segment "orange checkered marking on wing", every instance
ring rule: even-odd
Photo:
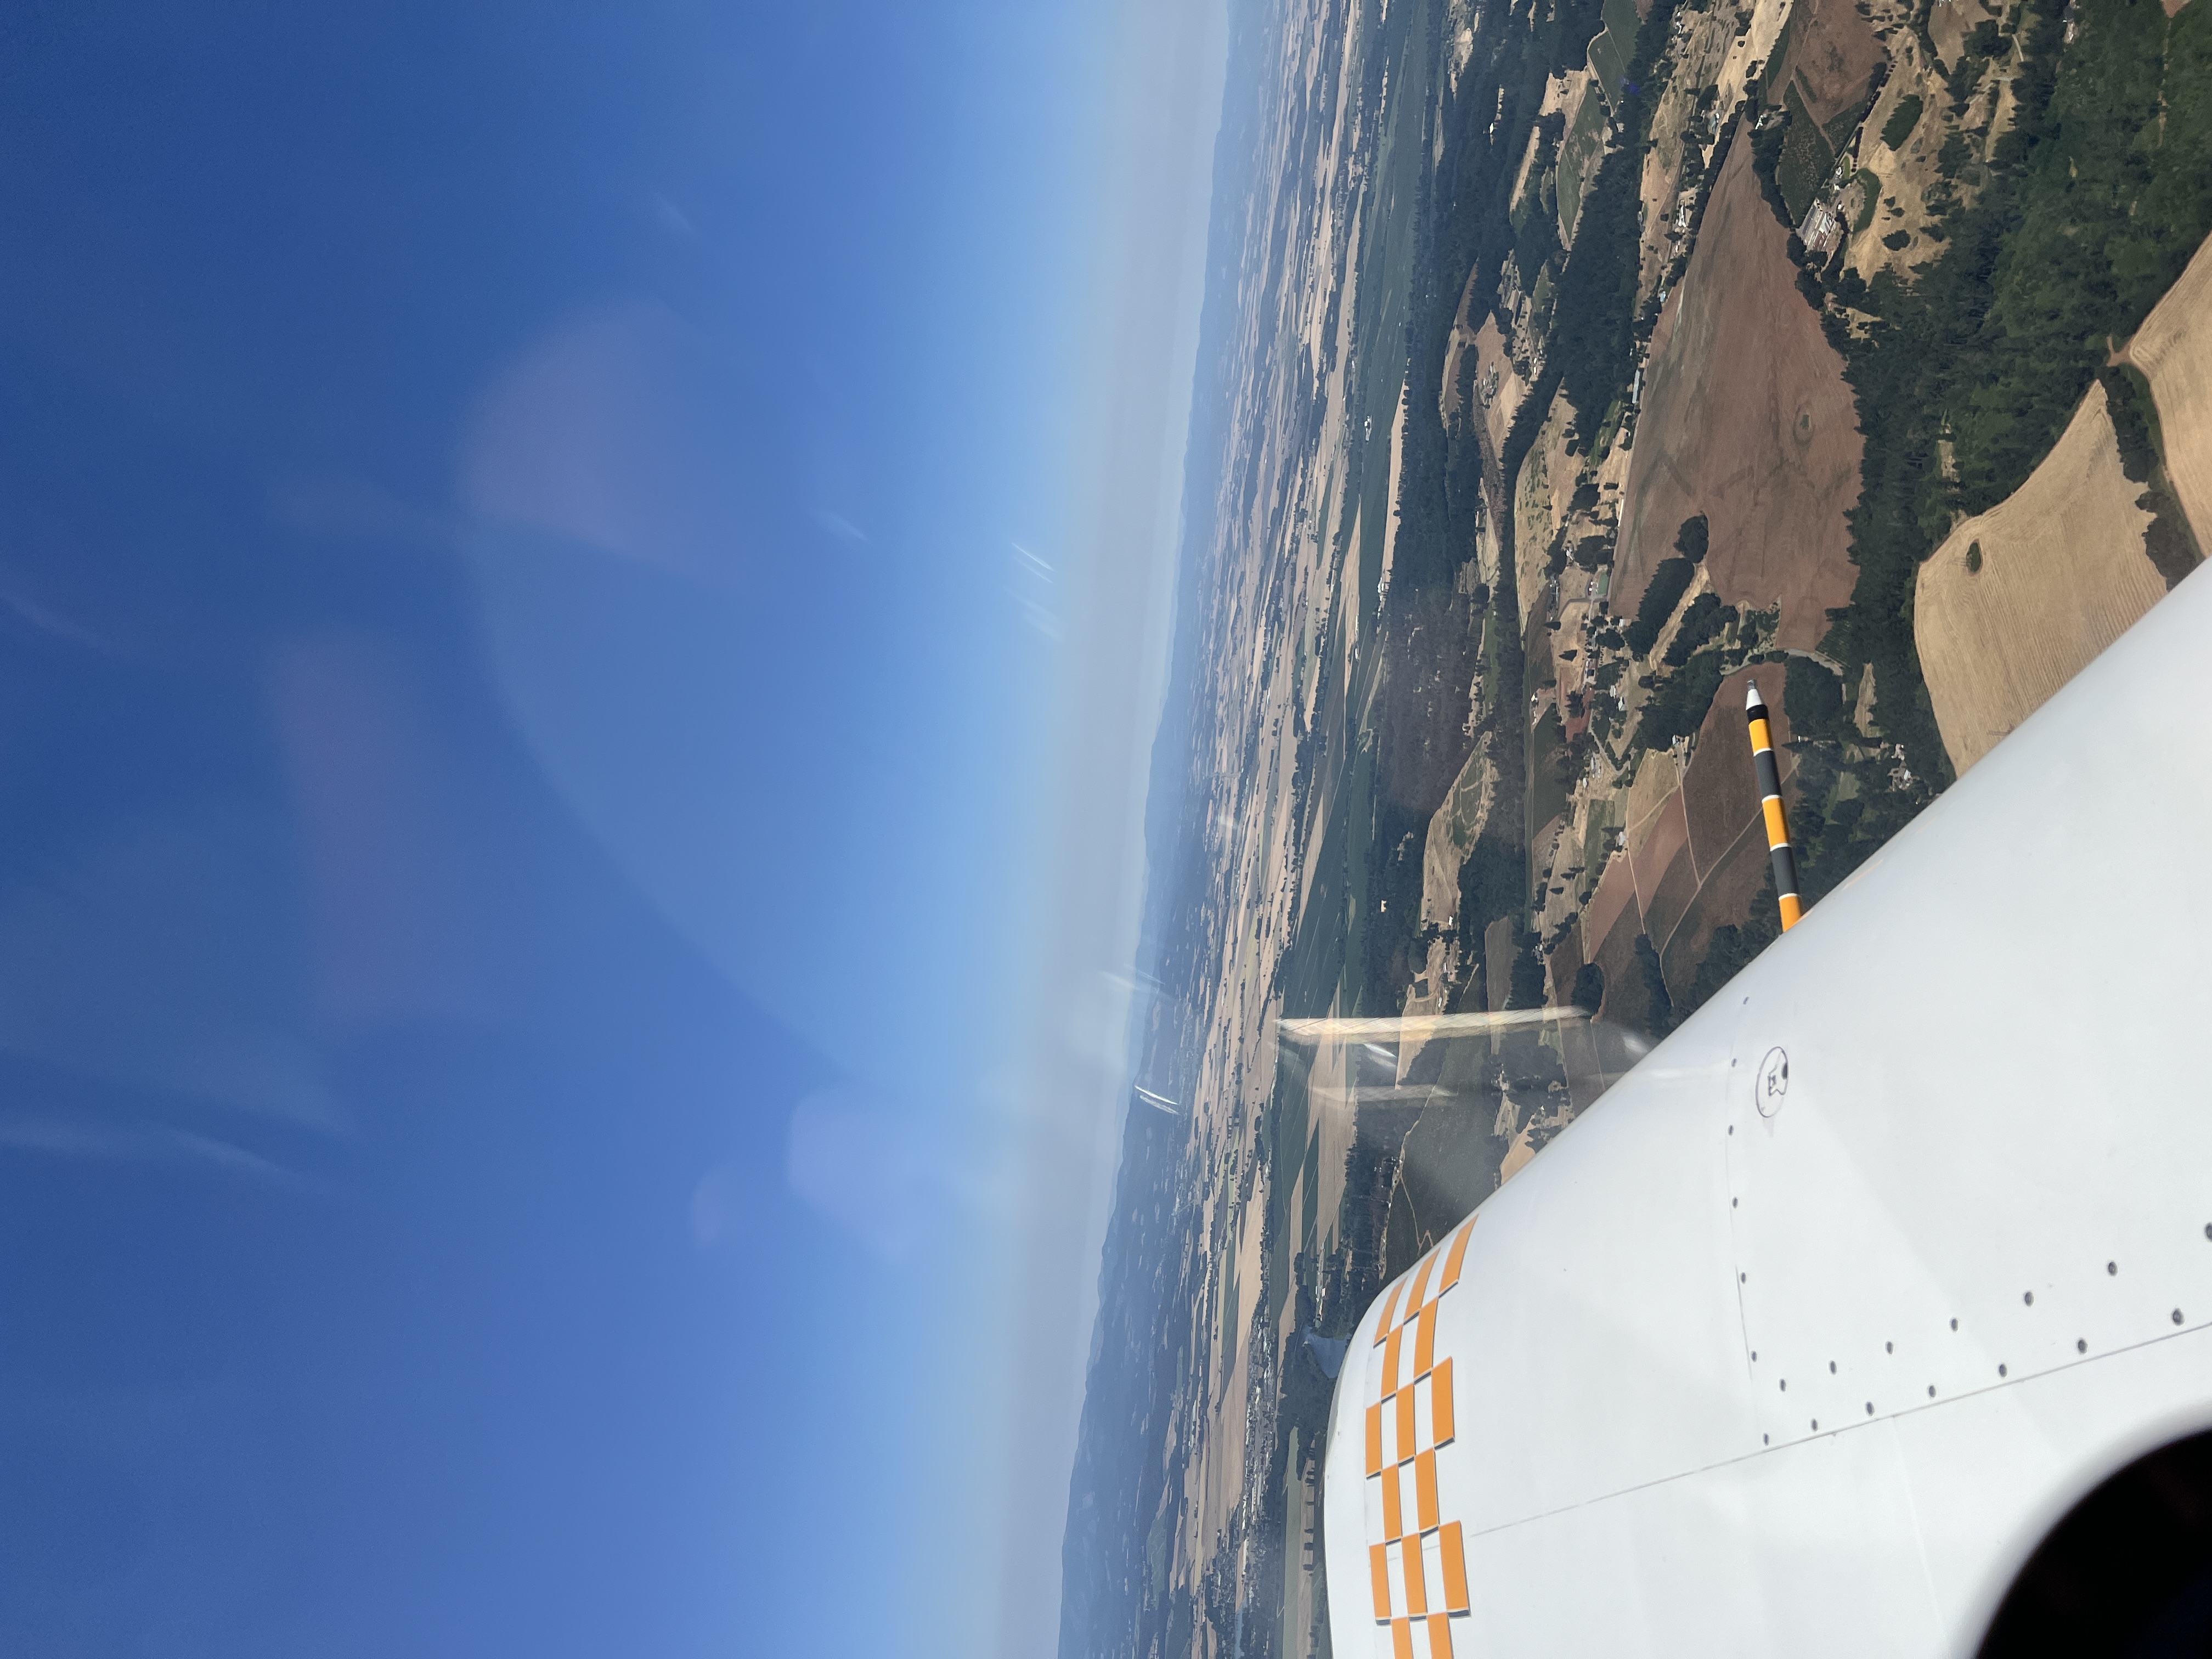
[[[1428,1281],[1437,1264],[1437,1255],[1432,1252],[1416,1267],[1405,1310],[1405,1318],[1410,1320],[1426,1305],[1425,1300]]]
[[[1444,1606],[1448,1613],[1467,1613],[1470,1607],[1462,1525],[1456,1520],[1440,1528],[1439,1538]]]
[[[1450,1659],[1453,1650],[1447,1620],[1470,1613],[1462,1523],[1443,1520],[1444,1495],[1436,1449],[1456,1439],[1452,1356],[1438,1357],[1442,1300],[1460,1281],[1474,1219],[1468,1218],[1386,1293],[1379,1310],[1374,1344],[1382,1350],[1370,1373],[1373,1395],[1365,1407],[1364,1434],[1367,1474],[1383,1482],[1367,1513],[1383,1535],[1369,1539],[1377,1639],[1388,1627],[1390,1654]],[[1417,1404],[1422,1388],[1429,1392],[1429,1410],[1422,1413]],[[1425,1545],[1437,1543],[1433,1567]],[[1400,1577],[1395,1590],[1390,1577],[1394,1567]]]
[[[1459,1229],[1452,1238],[1447,1253],[1443,1277],[1439,1287],[1439,1295],[1456,1285],[1460,1278],[1468,1242],[1477,1218],[1470,1217]]]
[[[1401,1552],[1407,1611],[1418,1616],[1428,1611],[1421,1537],[1416,1534],[1401,1538],[1395,1547]]]
[[[1394,1328],[1393,1319],[1401,1289],[1395,1284],[1386,1294],[1377,1324],[1374,1340],[1376,1345],[1381,1345]]]

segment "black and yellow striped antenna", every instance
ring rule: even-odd
[[[1755,679],[1747,684],[1747,714],[1778,896],[1782,929],[1788,931],[1802,916],[1794,851],[1790,839],[1766,710]]]

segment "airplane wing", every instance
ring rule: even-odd
[[[2066,1632],[2210,1628],[2212,1460],[2191,1437],[2212,1427],[2212,1094],[2205,1004],[2212,974],[2212,580],[2199,574],[2175,592],[1606,1094],[1368,1309],[1336,1377],[1321,1514],[1335,1655],[1923,1655],[2076,1650]]]

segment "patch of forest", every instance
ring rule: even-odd
[[[1799,745],[1803,805],[1794,825],[1808,900],[1831,890],[1952,778],[1914,646],[1912,604],[1917,570],[1960,517],[1985,511],[2013,493],[2051,448],[2115,343],[2134,332],[2212,228],[2212,9],[2191,6],[2169,21],[2157,0],[2084,0],[2076,40],[2064,43],[2061,0],[2024,0],[2016,30],[1990,19],[1972,33],[1948,81],[1956,115],[1997,59],[2013,55],[2014,121],[1978,160],[1975,143],[1954,130],[1939,149],[1939,183],[1928,197],[1942,252],[1905,280],[1886,269],[1868,284],[1836,258],[1802,280],[1846,368],[1864,438],[1861,496],[1850,516],[1856,584],[1822,644],[1851,681],[1872,666],[1881,738],[1899,745],[1911,782],[1895,787],[1889,763],[1841,760],[1849,719],[1826,672],[1791,659],[1790,713]],[[1868,784],[1823,815],[1817,805],[1838,766],[1869,767]],[[1787,146],[1788,123],[1753,140],[1765,184]],[[2154,555],[2168,565],[2193,556],[2167,529]],[[1902,106],[1889,125],[1902,137],[1908,124]]]

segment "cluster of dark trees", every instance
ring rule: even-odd
[[[1899,149],[1917,125],[1924,107],[1924,100],[1916,92],[1900,100],[1884,125],[1881,135],[1882,143],[1893,151]]]
[[[1664,89],[1663,57],[1676,8],[1674,0],[1656,0],[1638,32],[1626,81],[1638,88],[1617,110],[1615,136],[1583,199],[1573,247],[1559,279],[1549,360],[1576,412],[1575,432],[1583,448],[1594,447],[1607,415],[1629,383],[1639,320],[1636,304],[1641,240],[1638,189],[1653,112]]]
[[[1623,639],[1632,653],[1639,659],[1650,652],[1659,635],[1694,579],[1696,565],[1688,556],[1677,556],[1662,560],[1654,570],[1638,605],[1637,614],[1621,630]]]
[[[1657,682],[1643,710],[1634,738],[1637,746],[1650,749],[1664,748],[1679,738],[1693,734],[1701,726],[1725,675],[1722,652],[1716,647],[1685,654],[1681,666]],[[1732,609],[1723,620],[1733,620]]]
[[[1693,600],[1684,613],[1675,636],[1662,656],[1662,663],[1670,669],[1684,666],[1693,653],[1706,646],[1726,627],[1739,619],[1736,608],[1724,605],[1717,594],[1708,591]]]
[[[2172,489],[2150,429],[2156,417],[2148,386],[2138,373],[2106,365],[2099,369],[2124,474],[2131,482],[2146,485],[2136,505],[2154,516],[2144,532],[2146,551],[2170,589],[2200,561],[2202,554]]]

